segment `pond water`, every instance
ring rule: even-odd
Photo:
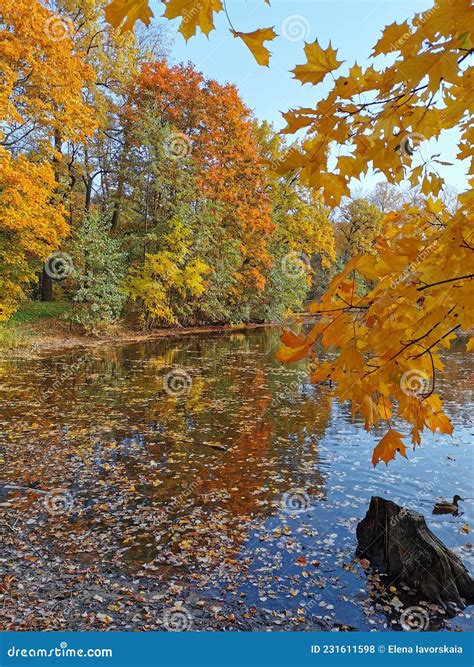
[[[437,497],[472,496],[472,389],[473,363],[462,341],[448,355],[440,388],[455,426],[454,436],[425,434],[422,446],[391,463],[373,468],[370,459],[378,434],[367,434],[358,420],[353,423],[347,407],[332,399],[327,387],[312,387],[307,381],[304,364],[284,368],[273,359],[278,343],[278,330],[264,329],[244,333],[199,335],[57,355],[33,360],[7,360],[0,363],[0,483],[34,487],[51,492],[49,512],[44,512],[44,495],[16,492],[19,510],[34,513],[42,501],[43,527],[54,550],[59,520],[67,528],[56,548],[63,554],[90,563],[99,560],[133,575],[143,573],[194,592],[233,602],[249,621],[258,609],[270,610],[277,628],[288,629],[308,622],[365,630],[399,629],[400,608],[421,603],[399,584],[387,591],[366,565],[355,560],[356,525],[366,513],[371,495],[380,495],[422,512],[434,533],[460,556],[468,569],[473,570],[474,499],[459,504],[463,514],[434,516],[430,513]],[[472,606],[453,617],[429,607],[430,628],[472,629]]]

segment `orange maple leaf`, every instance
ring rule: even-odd
[[[372,462],[375,467],[381,459],[388,465],[389,461],[395,459],[395,455],[397,451],[406,458],[406,447],[401,439],[403,436],[398,432],[392,429],[390,429],[387,434],[383,437],[373,451]]]

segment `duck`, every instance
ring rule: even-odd
[[[460,501],[464,501],[465,499],[456,494],[453,498],[452,502],[439,502],[435,504],[433,510],[432,514],[450,514],[457,515],[459,510],[458,503]]]

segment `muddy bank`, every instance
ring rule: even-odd
[[[243,332],[281,326],[290,326],[303,323],[309,323],[315,320],[315,316],[305,312],[295,314],[285,322],[247,323],[231,325],[204,325],[189,327],[158,328],[150,331],[141,330],[134,325],[123,322],[100,334],[94,335],[89,335],[70,327],[61,318],[51,318],[37,322],[27,328],[19,326],[12,330],[19,336],[14,346],[9,347],[0,345],[0,359],[9,357],[36,358],[54,353],[86,349],[90,349],[117,344],[137,343],[157,340],[165,338],[183,337],[204,334],[223,334]],[[470,330],[466,332],[458,332],[458,337],[463,339],[474,335],[474,331]]]

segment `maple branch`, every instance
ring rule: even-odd
[[[337,297],[345,303],[346,303],[349,308],[352,309],[363,309],[365,310],[369,308],[369,305],[365,306],[353,305],[355,304],[350,303],[340,295],[337,295]]]
[[[433,356],[430,350],[428,348],[428,352],[430,357],[432,368],[432,386],[430,391],[426,394],[422,394],[423,400],[425,400],[431,396],[434,392],[435,388],[435,369]]]
[[[88,55],[92,48],[98,48],[99,45],[94,45],[93,47],[93,42],[95,38],[96,37],[100,34],[106,32],[105,28],[101,30],[97,31],[91,38],[87,47],[86,52]]]
[[[413,360],[417,359],[422,356],[428,352],[436,345],[442,340],[457,330],[461,327],[461,324],[458,324],[445,334],[438,339],[422,352],[419,354],[411,357],[409,358]]]
[[[470,279],[474,278],[474,274],[466,274],[468,275],[461,276],[454,278],[443,280],[435,283],[429,284],[419,288],[417,288],[417,291],[423,291],[431,287],[443,284],[460,281],[461,280]]]
[[[345,307],[331,309],[323,310],[312,311],[314,312],[311,314],[321,314],[334,312],[347,311],[351,309],[366,310],[368,310],[371,304],[364,306],[352,305],[347,302],[339,296],[338,298],[339,298],[344,301],[348,305]]]
[[[21,142],[33,132],[38,128],[34,124],[29,130],[25,132],[22,136],[14,138],[12,141],[2,141],[1,140],[0,145],[7,147],[9,147],[13,146],[19,142]],[[10,136],[16,131],[16,129],[9,133],[9,137]]]
[[[419,342],[424,338],[434,331],[435,328],[437,327],[455,310],[456,306],[453,306],[446,314],[443,319],[438,322],[434,325],[425,333],[423,335],[416,339],[412,339],[407,345],[408,346],[415,344]]]
[[[353,112],[345,112],[349,116],[359,112],[362,110],[374,105],[378,105],[387,104],[391,102],[397,101],[402,98],[408,93],[402,92],[392,97],[382,100],[375,100],[371,102],[363,103],[357,103],[358,110]],[[409,100],[416,93],[419,91],[427,88],[429,84],[425,84],[425,85],[415,88],[410,91],[410,95]]]
[[[468,243],[464,237],[463,235],[463,245],[462,243],[460,247],[464,247],[470,250],[474,250],[474,247],[469,244]]]

